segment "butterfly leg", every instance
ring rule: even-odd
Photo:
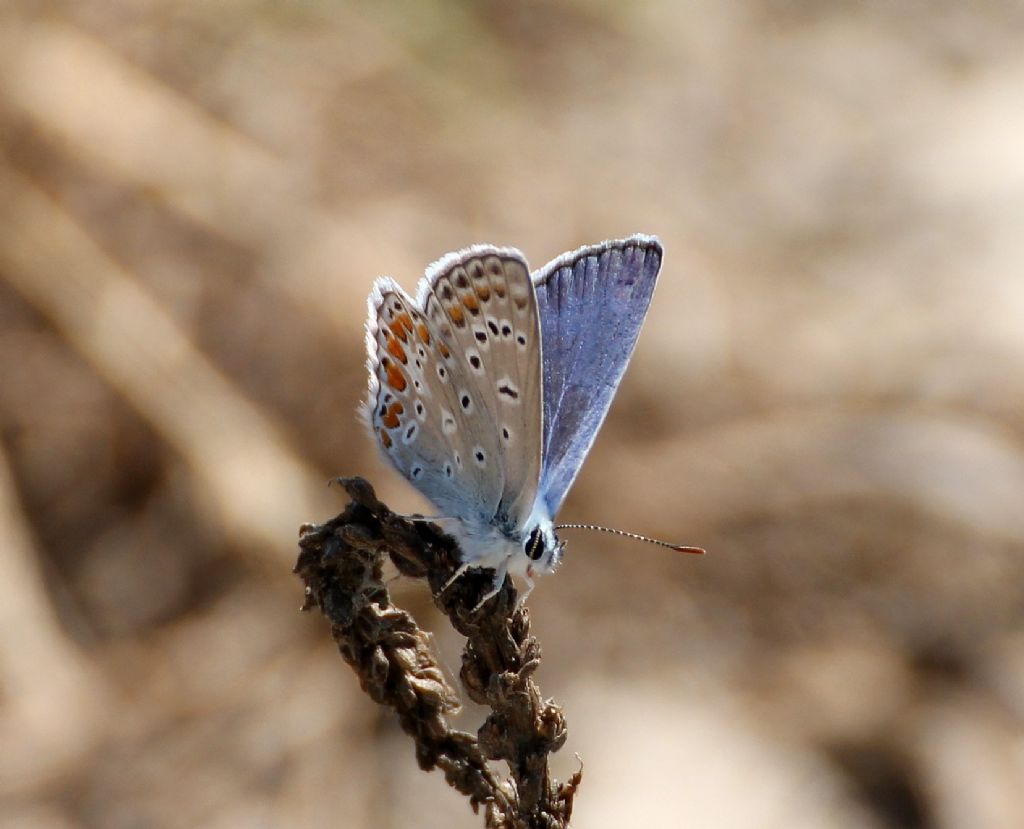
[[[526,583],[526,587],[519,595],[517,606],[524,604],[527,598],[534,588],[535,583],[529,572],[527,572],[524,577]]]
[[[499,593],[504,583],[507,572],[509,559],[505,559],[495,569],[495,573],[491,588],[480,600],[473,609],[473,613],[478,610],[490,599]]]
[[[468,570],[471,565],[468,563],[464,563],[459,566],[450,578],[446,582],[438,593],[438,597],[444,594],[457,579]]]

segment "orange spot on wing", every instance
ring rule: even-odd
[[[479,311],[479,302],[474,294],[466,294],[461,299],[463,305],[472,312],[476,312]]]
[[[493,286],[496,295],[500,298],[505,298],[506,294],[506,288],[505,283],[500,281],[496,281]]]
[[[390,448],[392,445],[392,440],[389,434],[382,428],[378,428],[378,432],[379,438],[382,444],[386,448]]]
[[[397,316],[396,321],[400,334],[399,332],[400,339],[404,342],[408,341],[407,340],[405,332],[413,333],[413,323],[411,317],[406,311]]]
[[[417,333],[419,338],[424,344],[429,345],[431,341],[431,337],[425,323],[419,322],[416,328]]]
[[[381,418],[381,422],[389,429],[397,428],[401,423],[399,415],[404,413],[404,406],[399,402],[395,402],[387,409],[385,415]]]
[[[405,352],[398,340],[393,336],[388,336],[387,341],[387,349],[391,355],[397,359],[403,364],[407,364],[408,360]]]
[[[482,302],[487,302],[490,298],[491,293],[490,288],[486,285],[479,285],[476,290],[479,298]]]
[[[454,305],[449,308],[449,315],[454,323],[459,326],[463,326],[465,323],[465,316],[462,308],[456,305]]]
[[[403,392],[407,386],[407,381],[402,371],[393,363],[389,361],[385,366],[387,384],[392,388],[399,392]]]
[[[450,351],[444,343],[439,341],[438,348],[442,356],[447,360],[450,356]]]

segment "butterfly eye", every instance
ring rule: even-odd
[[[542,557],[545,551],[544,538],[539,527],[535,527],[531,532],[525,545],[525,551],[527,555],[531,560],[536,561]]]

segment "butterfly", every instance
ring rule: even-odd
[[[555,525],[554,520],[596,437],[633,351],[655,288],[663,257],[661,242],[654,236],[636,235],[585,247],[561,255],[531,275],[526,259],[517,249],[479,244],[444,256],[427,269],[414,300],[390,277],[377,278],[368,300],[367,342],[369,387],[362,414],[384,455],[443,515],[437,522],[458,541],[463,561],[448,585],[469,568],[493,568],[493,587],[480,604],[499,591],[508,573],[523,577],[531,591],[534,575],[554,571],[566,548],[555,530],[593,525]],[[656,542],[680,550],[698,553],[698,549]],[[651,542],[633,533],[609,531]]]

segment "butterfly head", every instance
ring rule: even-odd
[[[529,560],[527,571],[531,574],[546,574],[555,570],[561,561],[565,543],[559,540],[555,532],[553,523],[549,518],[536,523],[525,533],[523,543],[523,552]]]

